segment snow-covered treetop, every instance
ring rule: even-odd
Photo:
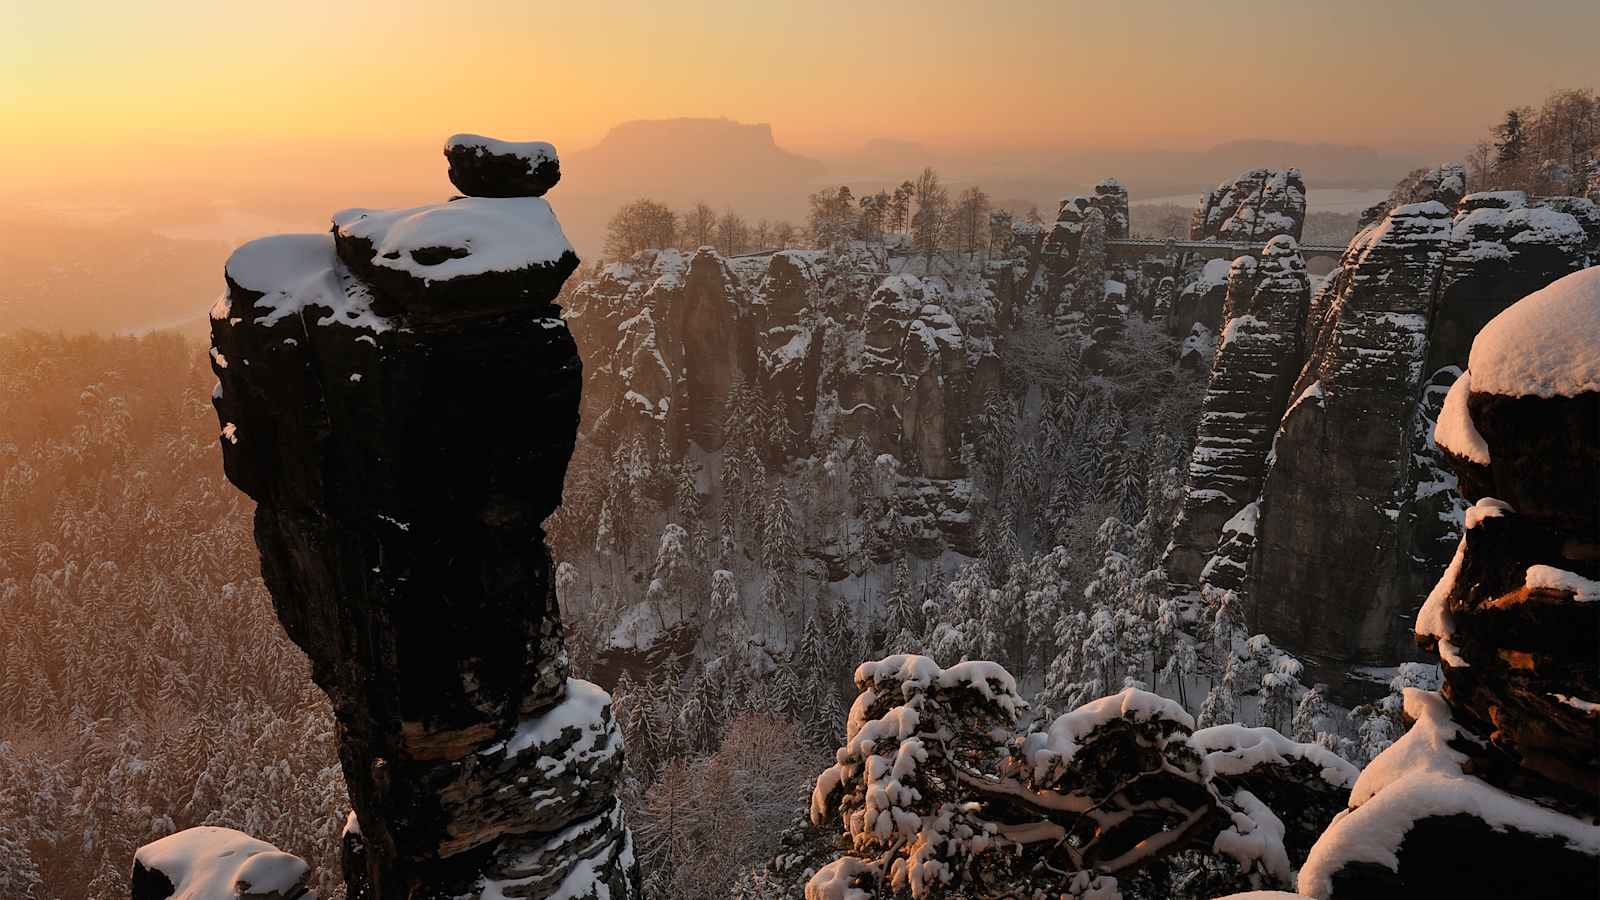
[[[135,865],[163,874],[175,888],[169,900],[217,900],[239,896],[295,896],[304,888],[309,876],[309,867],[306,862],[265,842],[229,828],[201,826],[176,833],[141,847],[135,854]]]
[[[470,133],[459,133],[448,138],[445,143],[445,153],[454,148],[476,149],[493,155],[517,157],[526,160],[531,168],[545,162],[558,161],[557,149],[550,143],[537,141],[516,142],[506,141]]]
[[[1510,396],[1569,397],[1600,390],[1600,272],[1599,265],[1566,276],[1515,303],[1490,321],[1477,335],[1468,360],[1473,392]]]
[[[1164,718],[1177,722],[1187,730],[1194,729],[1194,720],[1177,702],[1149,692],[1127,688],[1118,693],[1092,701],[1056,718],[1046,731],[1029,734],[1024,740],[1021,755],[1034,768],[1036,780],[1041,780],[1043,771],[1053,766],[1071,762],[1085,739],[1097,729],[1117,718],[1125,718],[1135,723]]]
[[[1270,727],[1248,727],[1236,724],[1223,724],[1195,731],[1190,738],[1190,744],[1203,753],[1207,775],[1238,775],[1265,764],[1287,765],[1297,760],[1304,760],[1319,768],[1322,779],[1336,788],[1349,788],[1355,783],[1360,771],[1347,761],[1318,744],[1295,742]]]
[[[859,665],[854,676],[856,685],[863,690],[871,688],[880,692],[897,687],[906,699],[931,687],[947,689],[964,688],[975,691],[985,699],[1016,716],[1027,707],[1020,697],[1014,677],[997,663],[983,660],[962,662],[943,669],[929,657],[910,654],[896,654],[877,661],[868,661]]]
[[[397,210],[346,209],[335,214],[332,222],[340,238],[370,241],[374,249],[373,265],[401,271],[431,283],[493,272],[510,272],[554,264],[573,250],[548,202],[539,197],[467,197],[451,202]]]

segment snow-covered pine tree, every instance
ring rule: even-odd
[[[1321,683],[1305,691],[1295,709],[1292,726],[1294,740],[1301,742],[1317,741],[1322,733],[1322,723],[1327,719],[1330,710]]]

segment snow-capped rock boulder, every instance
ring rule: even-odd
[[[1223,309],[1226,301],[1228,278],[1231,266],[1230,259],[1219,258],[1207,260],[1183,279],[1183,286],[1174,298],[1167,321],[1169,333],[1180,337],[1195,333],[1196,326],[1200,326],[1208,336],[1214,336],[1221,329]],[[1209,368],[1215,347],[1214,342],[1196,350],[1200,356],[1187,362],[1202,370]],[[1186,358],[1189,351],[1185,348]]]
[[[1298,241],[1301,237],[1306,207],[1304,179],[1299,169],[1276,170],[1263,168],[1250,170],[1220,184],[1203,196],[1191,218],[1189,236],[1190,240],[1265,241],[1279,234],[1286,234]]]
[[[553,145],[545,142],[510,142],[473,134],[456,134],[445,142],[444,153],[449,165],[449,180],[465,195],[475,197],[541,197],[558,183],[561,177],[558,155]]]
[[[621,746],[604,691],[568,677],[551,564],[541,525],[561,502],[563,477],[575,443],[582,366],[554,298],[576,261],[547,202],[536,197],[470,198],[414,210],[341,212],[335,234],[263,238],[240,247],[226,265],[228,292],[211,311],[212,357],[225,472],[256,504],[255,532],[264,576],[284,628],[311,660],[313,680],[328,694],[339,722],[340,756],[360,830],[345,872],[361,896],[633,896],[635,880],[630,839],[614,808]]]
[[[1188,590],[1197,587],[1218,544],[1223,526],[1257,500],[1273,435],[1287,403],[1290,388],[1298,372],[1309,287],[1304,261],[1293,238],[1282,234],[1268,241],[1259,258],[1244,255],[1233,261],[1227,283],[1225,321],[1202,406],[1182,509],[1165,560],[1169,581]],[[1242,587],[1242,565],[1248,560],[1232,559],[1219,563],[1217,587]]]

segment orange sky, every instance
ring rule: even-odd
[[[431,159],[441,137],[459,129],[550,140],[570,150],[592,143],[619,120],[676,116],[718,116],[773,124],[781,144],[801,152],[824,153],[879,136],[969,146],[1178,146],[1249,137],[1413,147],[1470,142],[1505,105],[1538,102],[1550,89],[1594,83],[1600,2],[1567,2],[1123,3],[886,2],[646,4],[315,0],[148,0],[144,3],[0,0],[0,163],[34,187],[98,177],[139,180],[160,173],[228,179],[326,157],[329,145],[353,159],[411,145]]]

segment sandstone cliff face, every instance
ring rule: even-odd
[[[241,247],[227,263],[227,294],[211,312],[212,358],[225,473],[257,502],[255,528],[264,577],[284,628],[311,659],[314,681],[329,695],[339,722],[339,749],[361,839],[346,841],[346,877],[353,897],[529,896],[628,897],[634,894],[633,850],[612,789],[621,767],[621,740],[604,691],[569,676],[542,522],[558,506],[577,428],[582,369],[575,344],[552,301],[577,262],[548,204],[523,180],[548,162],[511,158],[490,166],[481,157],[549,146],[491,143],[473,157],[476,175],[455,180],[486,193],[412,211],[350,210],[336,214],[334,234],[269,237]],[[457,173],[457,140],[446,150]]]
[[[611,265],[576,291],[566,318],[591,361],[584,388],[586,429],[591,434],[666,436],[678,455],[691,443],[707,451],[720,448],[725,399],[735,379],[754,387],[784,421],[791,451],[826,433],[863,438],[874,455],[888,453],[900,460],[912,494],[927,488],[942,501],[963,497],[965,488],[950,483],[966,475],[958,456],[967,424],[987,391],[999,382],[999,360],[993,338],[1002,303],[1014,302],[1028,265],[1002,260],[990,266],[982,282],[956,284],[943,275],[890,274],[883,247],[856,246],[833,256],[802,250],[728,259],[707,248],[688,255],[673,250],[647,251],[626,262]],[[966,520],[953,509],[935,508],[928,518],[946,523],[946,537],[966,544]]]
[[[1352,790],[1350,807],[1318,841],[1300,875],[1300,892],[1319,898],[1502,897],[1577,897],[1600,893],[1600,703],[1600,506],[1600,356],[1600,268],[1589,268],[1534,294],[1488,323],[1472,347],[1468,371],[1455,383],[1441,415],[1436,437],[1459,476],[1463,501],[1471,504],[1457,553],[1418,616],[1417,640],[1439,654],[1446,680],[1440,694],[1408,691],[1405,711],[1417,724],[1373,762]]]
[[[1432,188],[1434,199],[1399,206],[1358,235],[1312,307],[1312,350],[1275,442],[1274,461],[1262,492],[1260,529],[1250,577],[1257,627],[1317,664],[1383,663],[1405,655],[1414,601],[1444,561],[1459,524],[1460,508],[1452,499],[1453,476],[1442,470],[1429,436],[1434,417],[1477,329],[1514,300],[1585,264],[1588,234],[1574,216],[1547,205],[1532,205],[1520,194],[1465,195],[1453,217],[1442,201],[1460,193],[1456,177],[1447,171]]]
[[[1189,236],[1190,240],[1264,241],[1278,234],[1288,234],[1297,241],[1301,238],[1305,215],[1305,185],[1299,168],[1285,170],[1253,169],[1223,183],[1205,195],[1191,218]]]
[[[1378,598],[1394,596],[1393,534],[1401,472],[1395,461],[1407,443],[1410,414],[1426,347],[1427,311],[1449,236],[1450,210],[1439,202],[1402,205],[1351,242],[1329,311],[1281,422],[1263,492],[1251,583],[1254,610],[1252,627],[1314,662],[1331,659],[1364,661],[1391,658],[1398,628]]]
[[[1241,588],[1247,558],[1233,558],[1238,549],[1212,559],[1224,526],[1257,498],[1265,472],[1267,453],[1299,367],[1309,288],[1305,265],[1293,238],[1281,234],[1268,242],[1259,259],[1246,255],[1233,261],[1227,283],[1225,322],[1205,395],[1182,508],[1165,561],[1168,578],[1179,590],[1195,589],[1203,581],[1220,587]],[[1242,519],[1235,532],[1249,530]]]

